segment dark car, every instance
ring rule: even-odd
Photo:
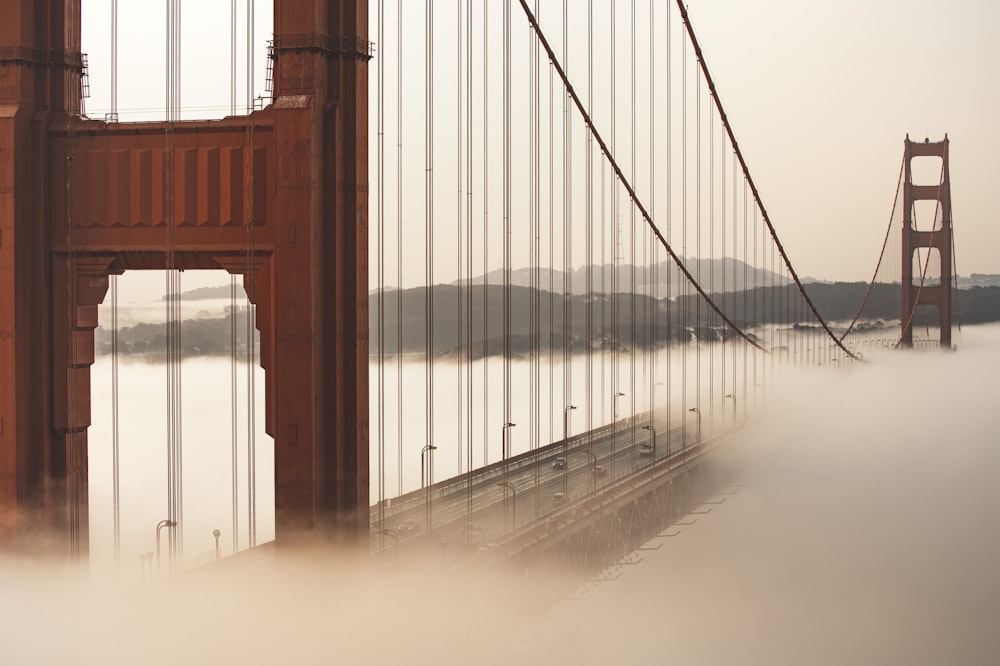
[[[566,457],[559,457],[555,458],[552,464],[552,469],[557,470],[561,470],[566,469]]]
[[[640,444],[639,455],[644,457],[653,456],[653,448],[651,444],[647,442]]]

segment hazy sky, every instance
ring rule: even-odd
[[[688,7],[723,100],[776,227],[799,273],[826,279],[867,280],[873,270],[893,202],[904,137],[940,139],[947,132],[952,141],[952,175],[958,272],[1000,272],[1000,261],[992,257],[992,244],[1000,241],[1000,229],[993,223],[989,161],[1000,149],[995,110],[1000,106],[1000,79],[994,71],[1000,60],[1000,44],[990,32],[1000,19],[1000,5],[982,0],[958,0],[946,3],[917,0],[806,2],[795,0],[749,3],[732,0],[692,0]],[[185,117],[220,117],[229,109],[229,1],[223,0],[184,3],[183,90]],[[125,120],[159,117],[163,102],[163,8],[150,2],[120,1],[120,109]],[[90,54],[92,95],[87,111],[100,118],[108,106],[110,0],[84,0],[84,50]],[[263,94],[263,46],[271,31],[271,3],[259,0],[256,4],[257,61],[255,94]],[[422,108],[422,48],[418,44],[406,53],[415,70],[409,78],[409,106]],[[245,107],[244,2],[240,2],[238,106]],[[438,154],[436,167],[445,183],[453,161],[446,145]],[[438,25],[451,25],[455,3],[436,3]],[[408,261],[403,283],[423,278],[420,259]],[[377,51],[393,59],[394,25],[389,25],[387,43]],[[439,46],[438,67],[453,67],[443,46]],[[406,0],[404,11],[420,13],[425,3]],[[569,5],[579,21],[586,3],[575,0]],[[523,29],[524,19],[514,2],[514,28]],[[438,116],[447,119],[448,101],[438,100]],[[454,38],[438,27],[439,45]],[[420,127],[423,118],[415,107],[411,123]],[[514,268],[527,264],[515,250]],[[668,3],[664,0],[655,0],[660,15]],[[454,246],[446,235],[440,242],[446,249]],[[422,175],[411,186],[422,191]],[[639,0],[640,12],[648,10],[648,3]],[[570,76],[583,76],[579,64]],[[410,201],[422,213],[424,202]],[[453,278],[439,268],[441,280]],[[405,39],[416,39],[408,26]],[[558,44],[558,32],[549,35]]]
[[[840,0],[833,2],[778,0],[765,3],[716,0],[689,4],[708,61],[779,233],[801,272],[828,279],[868,279],[889,217],[905,138],[940,140],[947,132],[951,142],[951,170],[958,272],[1000,272],[994,247],[1000,240],[992,194],[995,158],[1000,148],[1000,130],[996,111],[1000,103],[1000,78],[996,73],[1000,48],[994,29],[1000,19],[1000,4],[986,0],[935,2],[928,0]]]

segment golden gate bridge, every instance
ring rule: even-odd
[[[838,319],[823,315],[783,246],[716,86],[685,5],[631,1],[454,3],[274,1],[274,35],[267,45],[267,97],[255,95],[255,8],[232,2],[229,116],[216,120],[183,120],[181,2],[166,2],[164,110],[158,121],[133,122],[117,106],[117,1],[112,2],[110,110],[99,120],[83,111],[90,70],[81,48],[80,5],[70,0],[4,0],[6,23],[0,36],[0,186],[0,528],[5,548],[43,548],[85,560],[91,539],[89,427],[94,403],[111,402],[114,551],[120,557],[121,517],[119,407],[118,275],[139,270],[165,271],[165,421],[150,431],[162,439],[166,496],[155,539],[165,530],[170,567],[185,567],[184,526],[200,508],[185,501],[185,450],[199,426],[183,420],[182,274],[199,269],[231,273],[231,305],[247,297],[249,317],[230,316],[231,472],[216,481],[232,513],[231,551],[256,547],[257,400],[262,400],[263,428],[273,440],[274,546],[333,544],[393,558],[420,549],[452,560],[533,558],[543,551],[589,566],[620,556],[692,503],[713,448],[764,404],[767,388],[798,367],[830,373],[830,366],[860,360],[870,346],[951,345],[954,275],[948,141],[906,141],[896,196],[877,269],[855,311]],[[111,329],[112,395],[90,396],[97,325]],[[936,182],[914,182],[912,161],[939,159]],[[407,484],[405,468],[420,462],[420,484]],[[240,63],[237,37],[246,27],[246,63]],[[236,101],[240,75],[245,74],[246,109]],[[98,320],[98,308],[109,298],[110,323]]]

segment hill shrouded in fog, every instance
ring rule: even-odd
[[[667,282],[663,271],[635,271],[636,293],[632,293],[632,267],[618,267],[616,291],[587,291],[586,284],[598,285],[597,276],[612,277],[595,267],[588,279],[587,270],[573,271],[571,283],[584,285],[562,294],[562,274],[550,274],[556,292],[548,290],[549,280],[539,278],[540,290],[518,284],[514,278],[509,289],[510,349],[516,356],[533,350],[561,352],[565,343],[573,353],[594,349],[626,349],[658,346],[693,339],[716,340],[733,335],[689,287],[674,276],[668,281],[673,298],[666,298]],[[383,342],[386,353],[426,354],[428,294],[433,300],[433,355],[454,355],[471,347],[473,358],[504,353],[505,329],[505,286],[479,278],[471,286],[445,285],[383,291]],[[714,263],[719,286],[763,283],[750,289],[716,290],[714,299],[730,319],[742,327],[756,324],[812,325],[795,287],[774,276],[728,261]],[[246,310],[238,308],[234,311],[185,320],[182,337],[185,356],[229,355],[231,318],[235,313],[238,348],[245,348]],[[865,283],[810,283],[806,285],[807,293],[828,322],[851,321],[868,288]],[[1000,286],[988,286],[959,290],[956,302],[957,323],[973,324],[1000,321]],[[121,353],[155,355],[165,347],[166,331],[163,323],[142,323],[120,330],[119,345]],[[864,320],[890,322],[900,318],[900,290],[898,284],[876,284],[864,312]],[[379,293],[369,294],[370,348],[374,354],[379,338]],[[97,353],[110,352],[110,332],[104,328],[97,330]],[[189,299],[219,297],[211,288],[183,296]],[[932,311],[919,311],[915,324],[931,323]],[[655,278],[663,289],[643,288],[643,280]],[[531,278],[527,271],[517,271],[518,279]]]

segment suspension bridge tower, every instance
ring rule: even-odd
[[[902,345],[912,348],[914,318],[919,305],[933,306],[937,309],[940,329],[940,347],[950,349],[952,345],[952,270],[953,244],[949,157],[949,140],[947,134],[941,142],[913,142],[907,135],[904,145],[904,160],[901,299]],[[917,157],[937,157],[941,159],[941,176],[938,184],[914,184],[912,176],[912,160]],[[936,201],[939,215],[930,230],[916,230],[914,223],[914,204],[919,201]],[[931,284],[923,267],[932,265],[927,257],[918,267],[917,280],[914,284],[914,256],[922,248],[929,253],[936,250],[939,257],[940,274],[938,282]]]
[[[81,0],[0,0],[0,547],[22,550],[33,532],[43,534],[44,549],[86,559],[89,543],[87,430],[91,420],[90,378],[98,307],[108,290],[110,275],[141,269],[222,269],[241,276],[257,311],[261,364],[266,372],[266,429],[275,445],[275,532],[278,543],[368,544],[368,319],[367,315],[368,161],[368,0],[274,0],[274,101],[268,108],[247,115],[211,121],[110,124],[81,116]]]

